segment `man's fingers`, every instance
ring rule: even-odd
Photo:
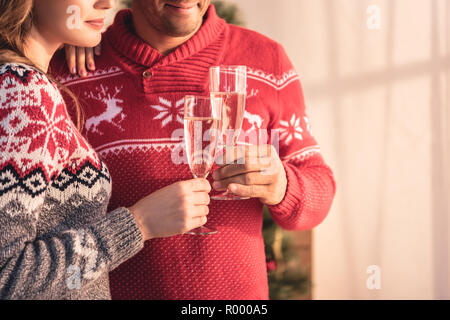
[[[69,70],[71,74],[76,74],[77,71],[76,66],[76,49],[74,46],[70,45],[65,45],[65,50],[66,62],[68,66]]]
[[[227,165],[215,170],[212,176],[214,180],[221,180],[229,178],[234,176],[251,172],[259,172],[268,169],[271,165],[272,158],[259,158],[254,161],[249,161],[243,164],[233,164]]]
[[[253,185],[267,185],[273,183],[273,176],[261,174],[261,172],[252,172],[244,174],[222,180],[213,182],[213,188],[218,191],[226,190],[230,184]]]
[[[77,47],[76,50],[76,59],[78,74],[83,77],[87,76],[86,65],[86,51],[84,47]]]
[[[94,52],[94,48],[86,48],[85,53],[86,51],[86,63],[87,67],[90,71],[94,71],[95,69]]]
[[[264,197],[266,193],[266,190],[267,186],[261,185],[247,185],[235,184],[231,184],[228,189],[233,194],[241,197],[260,198]]]
[[[239,146],[234,147],[226,148],[224,158],[226,164],[235,162],[240,163],[239,160],[247,162],[249,160],[260,158],[264,158],[271,157],[273,145],[264,145]]]

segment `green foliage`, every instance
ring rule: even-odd
[[[226,1],[220,0],[215,0],[217,1],[212,1],[216,9],[218,16],[222,18],[230,24],[238,25],[241,26],[245,26],[244,22],[241,17],[238,6],[235,4],[227,3]]]
[[[311,284],[306,273],[299,268],[300,264],[298,256],[292,248],[289,235],[278,226],[273,220],[268,209],[264,205],[263,214],[263,234],[265,245],[266,258],[269,264],[276,264],[276,270],[268,270],[269,290],[269,297],[273,300],[285,300],[308,293],[311,289]],[[277,252],[276,235],[281,236],[281,252]]]
[[[269,285],[269,298],[272,300],[289,300],[301,295],[308,293],[311,289],[311,284],[306,274],[302,272],[293,270],[287,270],[282,272],[280,276],[275,275],[274,272],[269,273],[268,279]]]
[[[129,8],[131,8],[131,5],[133,0],[121,0],[123,6]]]

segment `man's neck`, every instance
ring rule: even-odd
[[[194,36],[195,34],[201,26],[188,36],[180,37],[175,37],[163,34],[152,27],[148,22],[144,15],[136,11],[134,11],[132,17],[135,31],[139,37],[153,48],[162,54],[167,55]]]

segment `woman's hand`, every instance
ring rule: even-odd
[[[79,76],[83,77],[87,76],[87,70],[92,71],[96,69],[94,58],[94,55],[99,56],[101,53],[101,44],[100,44],[93,48],[77,47],[70,45],[65,45],[66,62],[68,66],[69,70],[71,74],[79,74]]]
[[[211,189],[209,182],[205,179],[194,179],[175,183],[157,191],[142,199],[133,206],[128,209],[133,215],[143,235],[144,241],[154,238],[168,237],[186,232],[201,226],[206,223],[209,210],[208,205],[210,201],[209,193]]]

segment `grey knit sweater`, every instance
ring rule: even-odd
[[[108,272],[138,252],[143,246],[142,236],[130,212],[125,208],[119,208],[107,214],[106,210],[111,192],[111,184],[109,172],[94,150],[79,133],[69,118],[64,102],[56,86],[44,75],[29,66],[18,64],[5,64],[0,66],[0,299],[110,299]]]

